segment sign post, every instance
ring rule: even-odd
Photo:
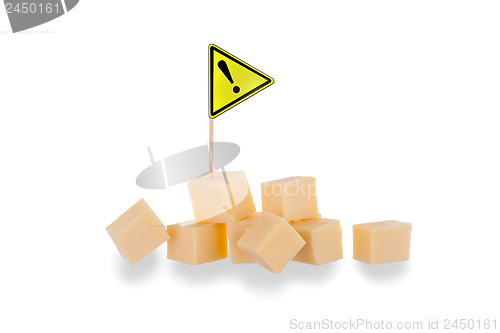
[[[214,119],[235,106],[251,97],[274,83],[274,79],[214,44],[210,44],[209,47],[209,169],[212,174],[213,170],[213,151],[214,129]]]

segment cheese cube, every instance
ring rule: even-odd
[[[134,264],[170,238],[164,226],[144,200],[141,199],[115,221],[106,228],[108,233],[114,242],[121,255],[132,265]]]
[[[295,261],[316,265],[320,265],[343,258],[342,239],[342,233],[339,220],[319,218],[292,223],[292,226],[306,242],[306,244],[297,254],[293,259]]]
[[[305,244],[305,242],[289,223],[282,218],[273,214],[264,212],[255,220],[251,226],[241,237],[237,243],[237,245],[246,255],[265,268],[277,274],[281,272],[288,263],[299,251]]]
[[[353,226],[353,258],[369,264],[379,264],[400,261],[409,259],[410,237],[412,225],[408,223],[391,220],[387,221],[359,224]]]
[[[273,181],[265,182],[261,184],[262,208],[264,212],[269,212],[282,217],[288,221],[299,221],[305,219],[319,218],[316,194],[316,186],[314,177],[291,177]]]
[[[257,212],[244,219],[239,221],[226,224],[228,233],[228,237],[230,254],[230,258],[232,263],[254,263],[254,261],[238,248],[237,243],[241,237],[250,227],[255,221],[260,220],[263,213]]]
[[[195,265],[214,261],[227,258],[227,237],[225,224],[199,223],[189,224],[182,227],[181,223],[167,226],[167,230],[171,238],[167,244],[167,258],[189,264]]]
[[[188,187],[190,195],[195,218],[196,222],[224,223],[228,223],[240,220],[250,215],[255,212],[255,206],[249,188],[245,173],[241,171],[226,171],[227,184],[223,172],[218,171],[200,177],[188,183]]]

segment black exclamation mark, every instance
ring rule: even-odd
[[[230,82],[232,84],[234,84],[234,82],[231,76],[230,72],[226,63],[223,59],[218,62],[218,66],[223,73]],[[234,86],[233,88],[233,92],[236,93],[237,93],[241,90],[240,89],[238,86]]]

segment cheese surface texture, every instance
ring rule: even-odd
[[[410,237],[412,225],[408,223],[390,220],[391,221],[385,221],[353,225],[353,258],[369,264],[379,264],[400,261],[409,259],[410,243]]]
[[[288,263],[299,251],[305,244],[305,242],[290,224],[284,219],[273,214],[264,212],[258,216],[250,227],[238,240],[237,245],[246,255],[265,268],[275,273],[280,273]]]
[[[316,191],[316,183],[314,177],[290,177],[273,181],[261,183],[262,207],[263,211],[275,214],[283,218],[288,221],[299,221],[305,219],[319,218]]]
[[[263,213],[261,212],[257,212],[244,219],[239,221],[226,224],[228,233],[229,248],[231,263],[254,263],[254,261],[243,252],[237,245],[237,243],[243,234],[252,226],[255,221],[260,220]]]
[[[108,233],[114,242],[121,255],[132,265],[137,262],[160,245],[170,238],[164,226],[155,214],[143,199],[141,199],[115,221],[106,228]]]
[[[256,209],[249,188],[246,176],[243,171],[226,171],[227,183],[222,171],[218,171],[200,177],[189,182],[188,186],[195,219],[197,222],[224,223],[228,223],[238,221],[254,213]]]
[[[292,226],[306,242],[305,246],[301,249],[293,259],[295,261],[316,265],[319,265],[338,260],[343,258],[342,237],[342,233],[340,223],[338,220],[319,218],[317,219],[313,219],[291,223]]]
[[[167,244],[167,258],[189,264],[195,265],[214,261],[227,258],[227,242],[226,225],[219,223],[196,223],[183,226],[180,223],[167,226],[167,230],[171,238],[169,240]]]

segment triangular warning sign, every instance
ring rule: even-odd
[[[274,83],[272,78],[215,45],[211,44],[209,47],[209,118],[215,118],[231,108],[254,95]]]

